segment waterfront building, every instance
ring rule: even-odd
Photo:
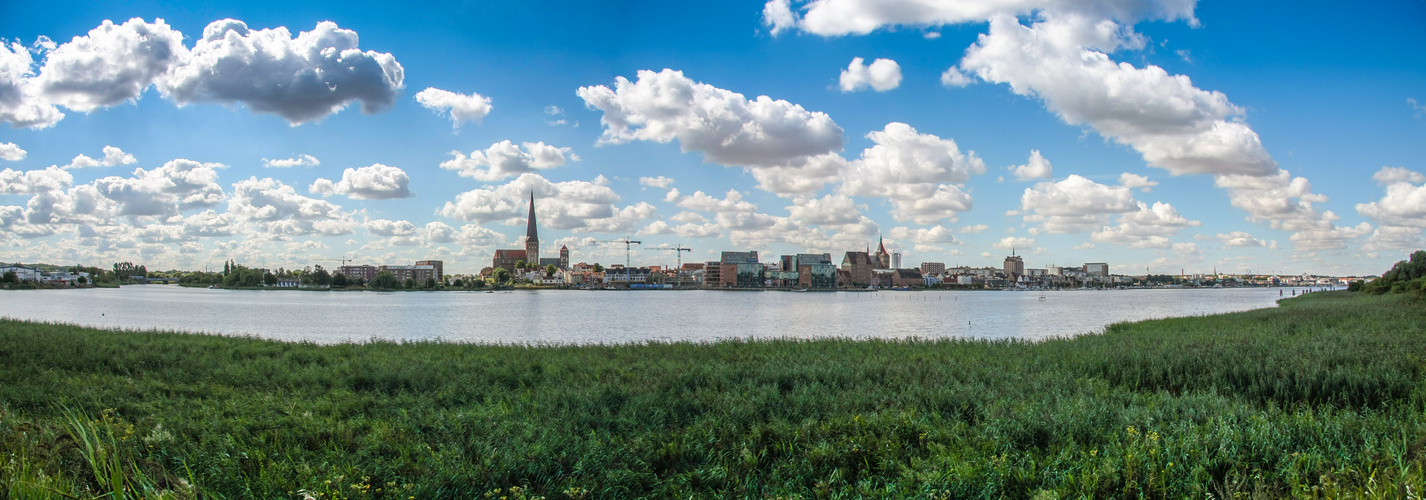
[[[837,286],[837,271],[836,266],[832,261],[829,252],[820,254],[797,254],[793,256],[794,268],[797,274],[797,285],[804,288],[821,289],[831,289]]]
[[[893,269],[900,269],[902,266],[902,255],[899,251],[892,254],[891,267]]]
[[[891,286],[896,288],[913,287],[920,287],[924,285],[922,274],[918,269],[893,269],[889,274]]]
[[[1084,274],[1088,276],[1109,277],[1109,268],[1107,263],[1085,263],[1082,269]]]
[[[870,252],[854,252],[845,252],[841,270],[847,273],[846,280],[840,280],[839,283],[849,284],[855,287],[865,287],[872,284],[873,272],[877,265],[877,260],[873,258]]]
[[[765,272],[763,265],[759,263],[757,251],[736,252],[730,251],[723,251],[718,264],[720,271],[717,286],[721,287],[758,288],[764,286]]]
[[[443,261],[439,260],[422,260],[414,262],[416,266],[431,266],[435,269],[434,276],[437,281],[444,281],[443,266]]]
[[[947,269],[944,263],[938,262],[923,262],[920,267],[920,269],[923,275],[940,275],[946,273]]]
[[[0,267],[0,275],[2,275],[6,272],[14,272],[18,281],[40,281],[41,273],[37,268],[32,268],[20,266],[7,266],[3,267]]]
[[[377,272],[389,272],[393,274],[398,282],[404,283],[408,278],[414,281],[419,285],[423,285],[427,279],[437,279],[436,268],[431,265],[393,266],[382,265],[377,268]]]
[[[337,272],[344,275],[349,281],[358,278],[368,282],[374,278],[377,272],[377,267],[370,265],[350,265],[346,266],[341,266]]]
[[[704,286],[716,287],[721,285],[721,262],[717,261],[706,261],[704,269]]]

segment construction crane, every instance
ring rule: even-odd
[[[634,244],[642,244],[642,241],[632,240],[626,236],[625,238],[616,240],[601,240],[600,243],[624,243],[626,247],[626,269],[631,267],[631,246]]]
[[[353,259],[340,258],[342,259],[321,259],[321,261],[329,262],[333,262],[333,261],[341,263],[341,267],[346,267],[347,262],[355,261]]]
[[[675,282],[676,286],[681,280],[681,256],[683,252],[690,252],[693,250],[686,247],[682,247],[680,243],[673,248],[659,248],[660,251],[675,251],[677,259],[677,266],[674,270]]]

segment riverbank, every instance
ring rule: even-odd
[[[111,331],[0,320],[0,478],[11,489],[35,484],[76,496],[103,488],[73,435],[112,436],[107,455],[125,477],[185,495],[187,485],[229,497],[300,498],[304,490],[319,498],[473,498],[499,488],[507,498],[832,497],[1114,497],[1346,496],[1371,491],[1399,497],[1424,491],[1426,456],[1426,309],[1406,296],[1329,292],[1292,299],[1273,309],[1115,325],[1104,334],[1045,341],[770,341],[562,347],[485,346],[380,342],[323,346],[204,335]]]

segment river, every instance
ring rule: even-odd
[[[656,341],[713,341],[732,338],[1004,338],[1039,339],[1101,332],[1110,323],[1156,318],[1204,315],[1277,306],[1280,291],[1290,298],[1293,289],[1265,288],[1019,292],[999,291],[763,292],[699,291],[587,291],[559,290],[480,292],[334,292],[283,290],[218,290],[159,285],[139,285],[113,289],[36,290],[0,292],[0,317],[67,323],[107,328],[176,330],[328,344],[379,339],[514,344],[599,344]]]

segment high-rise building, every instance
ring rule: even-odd
[[[902,266],[902,255],[899,251],[892,254],[891,267],[893,269],[900,269]]]
[[[438,281],[442,281],[444,276],[443,271],[443,261],[439,260],[422,260],[414,262],[416,266],[433,266],[435,273],[435,279]]]
[[[1022,257],[1014,255],[1005,257],[1003,271],[1012,278],[1020,276],[1024,274],[1024,262]]]
[[[1083,271],[1086,275],[1093,276],[1098,276],[1105,277],[1109,276],[1109,269],[1107,263],[1087,263],[1083,265]]]

